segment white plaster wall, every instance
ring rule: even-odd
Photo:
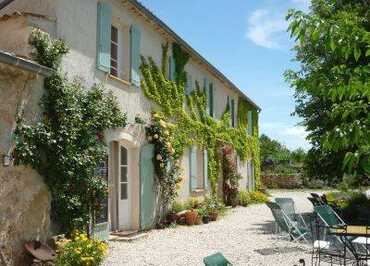
[[[17,0],[3,12],[9,13],[17,9],[21,11],[33,12],[56,17],[56,34],[58,38],[64,39],[71,49],[70,52],[63,60],[62,66],[64,71],[72,78],[77,76],[83,79],[88,86],[102,83],[107,91],[112,91],[117,98],[123,111],[127,112],[129,122],[133,123],[135,116],[139,114],[143,119],[149,121],[151,112],[153,105],[144,95],[141,89],[116,80],[112,79],[103,72],[96,68],[96,48],[97,8],[98,0],[33,0],[25,1]],[[113,5],[113,15],[120,22],[129,26],[133,24],[137,25],[141,30],[141,54],[145,56],[151,56],[158,65],[161,65],[162,50],[160,45],[168,41],[168,39],[141,17],[139,17],[127,9],[120,1],[114,0],[105,0]],[[193,81],[198,80],[202,87],[204,76],[214,84],[214,108],[215,118],[219,119],[225,110],[227,95],[235,100],[235,107],[237,112],[238,93],[224,85],[217,77],[212,74],[202,65],[195,61],[191,58],[185,69],[192,75]],[[191,194],[189,188],[188,154],[185,152],[182,162],[184,168],[182,185],[179,193],[180,197],[187,197]]]

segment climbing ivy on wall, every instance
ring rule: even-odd
[[[141,86],[146,96],[158,105],[160,108],[155,109],[154,115],[160,117],[164,121],[171,123],[172,127],[168,137],[174,150],[171,160],[179,160],[187,147],[194,145],[207,150],[208,154],[208,174],[211,185],[211,190],[214,195],[217,191],[217,181],[219,177],[220,163],[219,149],[226,144],[231,145],[235,150],[242,160],[252,158],[259,161],[258,135],[249,136],[244,125],[242,124],[236,128],[229,127],[230,114],[228,109],[219,121],[209,116],[206,110],[206,97],[197,82],[196,87],[189,95],[185,96],[184,89],[185,82],[174,82],[166,79],[163,73],[151,58],[146,58],[142,57],[141,71],[143,76]],[[179,58],[183,58],[181,67],[176,68],[180,73],[184,73],[184,67],[189,58],[186,54],[179,56],[183,52],[178,45],[174,45],[177,54]],[[259,164],[255,162],[256,174],[258,174],[257,168]],[[259,187],[260,182],[256,181],[257,187]]]
[[[186,82],[186,73],[184,69],[189,59],[189,55],[188,53],[183,51],[180,45],[176,43],[172,43],[172,49],[173,55],[175,62],[175,71],[176,79],[175,77],[176,83],[177,85],[181,85],[183,86]]]
[[[255,179],[256,183],[256,187],[258,190],[261,186],[260,171],[260,149],[258,141],[259,135],[258,123],[258,119],[259,115],[257,109],[244,99],[239,96],[238,103],[238,115],[237,113],[238,126],[247,130],[248,128],[248,111],[252,111],[252,131],[253,139],[258,139],[250,144],[252,149],[252,153],[259,156],[253,156],[254,170]]]
[[[42,175],[52,194],[52,219],[61,227],[60,232],[71,233],[73,229],[85,230],[90,222],[101,209],[100,204],[107,194],[107,185],[97,174],[96,169],[105,159],[107,155],[107,148],[103,138],[103,132],[107,129],[126,126],[126,115],[120,111],[118,104],[112,94],[104,94],[102,87],[96,86],[88,90],[80,83],[76,81],[70,82],[60,71],[56,71],[52,76],[45,79],[44,87],[46,91],[41,102],[43,109],[43,119],[35,125],[28,125],[19,119],[15,137],[16,143],[15,154],[17,162],[30,165]],[[31,43],[36,47],[37,53],[35,59],[40,63],[46,63],[55,69],[59,68],[60,60],[63,55],[67,53],[68,49],[63,42],[50,39],[49,35],[38,30],[32,32]]]

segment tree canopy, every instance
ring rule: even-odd
[[[370,153],[370,79],[370,0],[312,0],[310,8],[307,13],[297,10],[289,10],[287,17],[289,24],[289,30],[296,43],[294,48],[295,58],[300,64],[300,69],[287,71],[285,76],[295,91],[296,108],[294,113],[304,119],[302,123],[309,132],[308,138],[312,145],[308,158],[311,158],[311,170],[319,177],[338,179],[342,178],[343,174],[349,174],[361,180],[368,180],[370,171],[369,157]],[[327,165],[319,169],[320,173],[313,168],[318,165]]]

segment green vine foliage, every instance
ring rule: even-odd
[[[19,121],[16,132],[16,142],[15,155],[18,163],[30,165],[43,175],[52,195],[52,218],[60,227],[61,232],[71,233],[73,229],[85,230],[94,214],[98,214],[101,208],[100,204],[107,194],[107,185],[104,180],[97,176],[96,169],[105,159],[107,155],[107,148],[103,138],[103,131],[107,129],[126,126],[126,115],[121,112],[117,103],[112,94],[104,94],[102,87],[96,86],[88,90],[78,81],[69,82],[60,72],[56,72],[50,77],[46,78],[44,85],[46,92],[41,101],[44,113],[42,120],[35,125],[26,125],[23,121]],[[36,58],[41,64],[48,60],[55,69],[59,67],[60,58],[67,50],[59,50],[61,54],[56,53],[57,47],[63,46],[59,40],[56,45],[46,33],[36,31],[33,37],[33,43],[39,53]]]
[[[206,97],[198,83],[196,83],[196,88],[189,95],[185,96],[184,91],[185,82],[178,83],[167,80],[151,58],[146,58],[142,57],[141,71],[143,76],[141,86],[146,96],[158,105],[160,109],[154,109],[155,116],[159,116],[164,121],[170,123],[172,127],[167,138],[170,142],[174,150],[172,157],[173,160],[179,160],[187,147],[194,145],[207,150],[208,154],[208,173],[211,186],[211,190],[214,195],[217,193],[217,182],[219,177],[221,161],[220,148],[226,144],[230,145],[237,153],[242,161],[251,158],[255,161],[256,174],[259,175],[259,155],[258,130],[256,129],[253,136],[248,135],[244,124],[239,125],[237,128],[231,128],[229,124],[230,118],[230,113],[227,109],[221,119],[217,120],[208,115],[206,108]],[[258,189],[260,185],[258,177],[256,183]],[[186,65],[186,59],[180,70]],[[166,176],[163,172],[161,176]],[[184,58],[188,57],[184,54]],[[257,121],[254,125],[258,125]],[[175,189],[174,185],[171,189]]]
[[[172,43],[172,50],[175,62],[175,71],[176,75],[175,80],[176,80],[176,84],[184,86],[186,82],[186,73],[184,69],[189,59],[189,54],[183,51],[180,45],[176,43]]]

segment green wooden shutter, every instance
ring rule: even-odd
[[[214,98],[214,92],[213,83],[210,83],[209,86],[209,96],[208,94],[209,101],[208,99],[209,105],[209,114],[212,118],[214,115],[214,102],[213,104]]]
[[[209,106],[209,83],[207,78],[205,77],[204,76],[203,85],[203,91],[206,97],[206,111],[208,115],[209,113],[209,109],[210,111]]]
[[[111,36],[112,14],[112,10],[110,5],[106,3],[100,3],[99,1],[97,9],[97,58],[96,60],[97,68],[105,72],[110,72],[111,48]]]
[[[186,95],[188,95],[192,92],[193,86],[192,88],[193,83],[192,76],[188,73],[187,72],[186,88]]]
[[[204,188],[207,189],[208,189],[208,153],[206,149],[204,149],[203,154],[203,164],[204,180]]]
[[[140,56],[141,38],[141,34],[140,30],[137,26],[133,25],[131,27],[131,41],[130,45],[131,71],[131,83],[139,88],[140,84]]]
[[[190,190],[192,191],[196,190],[197,186],[197,150],[196,146],[192,146],[189,150],[189,164],[190,182]]]
[[[234,127],[235,127],[235,100],[233,99],[231,99],[231,126]]]
[[[173,56],[170,57],[171,63],[171,70],[170,74],[171,78],[169,78],[173,81],[177,80],[176,79],[176,64],[175,60]]]
[[[143,230],[149,229],[153,227],[155,219],[155,215],[156,205],[155,207],[156,200],[155,179],[155,171],[153,162],[154,150],[154,144],[148,144],[141,147],[140,156],[140,228]]]
[[[251,135],[253,134],[253,118],[252,111],[248,111],[247,118],[247,126],[248,134]]]
[[[169,56],[168,59],[168,80],[175,81],[176,76],[175,71],[175,61],[173,56]]]

